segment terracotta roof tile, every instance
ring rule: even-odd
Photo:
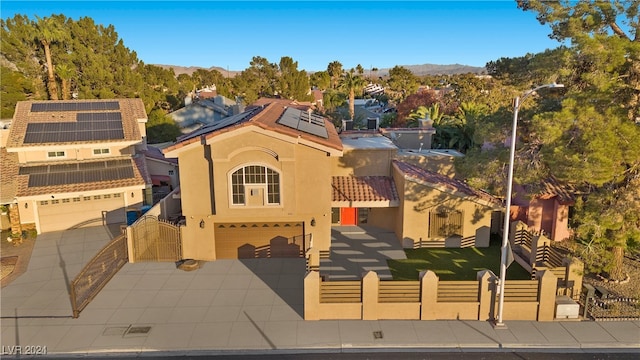
[[[165,152],[172,151],[193,143],[199,143],[202,137],[209,139],[219,135],[227,133],[246,126],[257,126],[264,129],[297,138],[313,142],[323,146],[342,151],[342,143],[336,130],[334,125],[328,119],[324,118],[325,127],[329,138],[324,138],[317,136],[277,123],[280,118],[289,105],[283,105],[291,100],[286,101],[274,99],[268,99],[272,101],[262,107],[250,109],[248,117],[239,117],[237,122],[228,125],[220,128],[216,128],[214,123],[211,130],[207,132],[205,128],[197,130],[199,136],[194,136],[190,134],[185,135],[182,140],[179,139],[175,144],[163,150]]]
[[[569,185],[563,185],[554,177],[550,177],[543,180],[538,184],[525,186],[525,190],[532,195],[544,199],[558,197],[558,201],[562,203],[571,203],[575,201],[575,189]]]
[[[356,201],[361,202],[390,201],[397,202],[399,199],[394,180],[392,177],[380,176],[332,176],[332,183],[333,190],[332,195],[332,201]]]
[[[496,205],[500,205],[501,201],[490,194],[478,189],[473,188],[464,182],[449,177],[445,175],[429,171],[409,163],[397,160],[393,160],[393,164],[404,174],[405,178],[415,181],[439,186],[451,191],[460,192],[489,202]]]
[[[5,148],[0,148],[0,203],[5,204],[12,203],[17,191],[17,184],[16,179],[18,175],[18,157],[17,153],[8,153]]]

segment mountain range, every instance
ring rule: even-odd
[[[484,67],[476,67],[467,65],[455,64],[446,65],[428,64],[424,64],[420,65],[399,65],[409,70],[416,76],[433,75],[447,75],[471,73],[481,74],[487,71]],[[224,69],[223,67],[213,66],[208,68],[189,66],[191,67],[187,67],[172,65],[165,65],[157,64],[155,65],[166,69],[173,68],[176,75],[185,74],[192,75],[197,69],[216,70],[229,77],[233,77],[242,71]],[[377,76],[381,77],[388,76],[390,68],[383,68],[376,71]],[[364,74],[368,74],[370,70],[366,69]]]

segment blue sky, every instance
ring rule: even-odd
[[[483,67],[488,61],[540,52],[560,45],[557,41],[549,39],[550,28],[538,23],[533,12],[524,12],[517,8],[515,0],[473,1],[420,1],[398,2],[372,1],[282,1],[234,2],[212,1],[37,1],[29,0],[13,1],[1,0],[0,11],[2,19],[12,18],[16,14],[45,17],[54,14],[62,14],[75,20],[89,16],[98,24],[113,26],[127,48],[137,53],[139,59],[148,64],[209,67],[214,66],[236,70],[246,69],[253,56],[261,56],[276,64],[282,56],[289,56],[299,63],[299,68],[311,71],[325,70],[329,62],[339,60],[346,69],[361,64],[365,69],[424,64],[460,64]]]

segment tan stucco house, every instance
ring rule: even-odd
[[[61,230],[93,223],[125,223],[127,209],[140,207],[150,195],[146,190],[151,184],[144,157],[138,153],[146,148],[146,138],[145,124],[148,119],[141,99],[113,99],[109,100],[40,101],[21,101],[17,103],[11,126],[2,143],[2,202],[9,205],[13,212],[20,215],[12,230],[17,226],[34,226],[38,233]]]
[[[331,220],[331,160],[342,155],[342,145],[334,126],[327,120],[284,101],[275,101],[227,118],[180,138],[174,145],[164,149],[165,156],[178,158],[180,170],[182,213],[187,223],[181,228],[183,257],[201,260],[253,257],[269,254],[298,255],[313,245],[327,249],[330,244]]]
[[[453,159],[463,155],[451,150],[410,149],[405,144],[423,140],[426,129],[403,130],[404,142],[397,141],[398,137],[388,136],[389,132],[363,131],[344,132],[340,135],[344,147],[343,156],[334,160],[332,175],[333,196],[332,201],[332,221],[334,225],[358,225],[365,224],[393,231],[405,247],[427,246],[442,247],[478,246],[483,248],[489,245],[492,215],[501,208],[501,202],[487,193],[473,188],[461,181],[454,178]]]
[[[492,213],[500,208],[500,202],[485,193],[471,188],[451,176],[452,158],[462,154],[422,149],[409,150],[403,145],[421,140],[432,130],[422,129],[403,133],[403,142],[375,131],[337,133],[335,126],[326,119],[311,113],[307,107],[287,100],[271,100],[249,106],[249,110],[214,123],[182,137],[173,145],[163,150],[166,157],[179,158],[182,214],[187,222],[181,229],[183,258],[187,259],[210,260],[229,258],[249,258],[285,254],[298,256],[312,247],[321,251],[331,249],[331,227],[365,224],[392,230],[407,247],[420,246],[422,242],[430,242],[431,246],[461,246],[462,239],[475,246],[488,246]]]

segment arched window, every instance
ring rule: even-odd
[[[233,205],[249,205],[253,206],[276,205],[280,204],[280,186],[279,173],[273,169],[260,165],[249,165],[238,169],[231,174],[231,196]]]

